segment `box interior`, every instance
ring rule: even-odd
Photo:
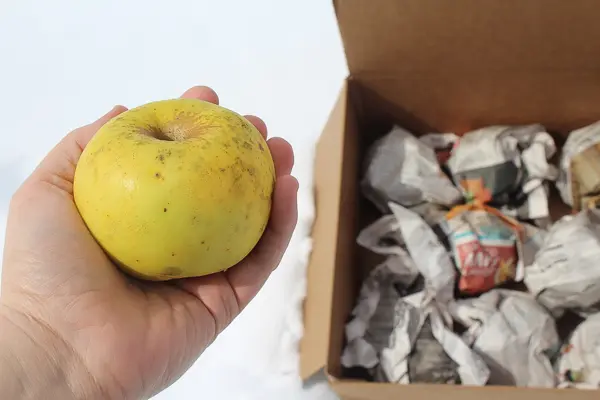
[[[370,271],[382,258],[356,244],[355,238],[360,230],[382,215],[362,194],[358,184],[362,174],[365,152],[375,140],[388,132],[394,123],[409,130],[416,135],[432,132],[454,132],[462,135],[468,130],[491,125],[513,123],[539,123],[556,129],[548,129],[553,136],[558,146],[562,145],[567,134],[572,130],[600,119],[600,109],[591,105],[582,123],[581,115],[574,117],[563,112],[562,118],[555,119],[555,115],[540,120],[527,115],[527,111],[520,108],[515,109],[511,116],[503,110],[489,108],[487,115],[471,119],[464,117],[471,114],[467,112],[461,115],[462,121],[449,120],[446,124],[434,126],[407,110],[403,103],[396,103],[385,96],[388,92],[351,77],[348,81],[347,123],[345,128],[344,169],[342,177],[342,193],[340,207],[341,222],[338,246],[338,262],[334,274],[334,280],[328,362],[326,371],[334,380],[346,379],[341,373],[340,358],[344,343],[344,327],[350,312],[355,303],[361,283]],[[555,220],[571,212],[570,208],[562,202],[557,192],[553,190],[550,198],[552,218]],[[564,319],[559,321],[559,331],[568,332],[579,320],[568,314]],[[394,94],[394,87],[390,85],[386,87]]]

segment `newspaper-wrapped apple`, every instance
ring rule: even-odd
[[[512,385],[530,387],[555,387],[556,381],[550,358],[560,349],[560,341],[553,317],[529,294],[510,290],[495,289],[476,298],[459,300],[451,306],[453,317],[468,328],[462,338],[486,360],[491,372],[489,383],[495,385]]]
[[[521,126],[491,126],[466,133],[455,146],[447,164],[454,181],[462,190],[468,202],[474,200],[501,209],[505,214],[521,219],[538,221],[545,224],[549,216],[548,197],[548,182],[556,180],[557,170],[549,161],[556,151],[555,143],[542,125],[534,124]]]
[[[389,201],[408,207],[412,207],[428,202],[449,207],[461,201],[462,197],[461,193],[452,183],[448,176],[441,169],[434,149],[428,144],[432,141],[422,141],[418,139],[409,132],[396,125],[390,132],[375,142],[370,148],[366,157],[366,170],[361,184],[364,195],[374,203],[382,212],[386,213],[390,211],[387,205]]]
[[[532,265],[527,267],[524,280],[530,292],[536,296],[538,301],[551,311],[557,317],[563,314],[564,310],[570,310],[584,316],[600,311],[600,269],[598,263],[600,259],[600,210],[594,209],[586,209],[575,215],[564,216],[551,227]]]
[[[570,133],[562,150],[559,175],[557,185],[563,201],[577,211],[591,207],[596,208],[600,198],[600,121],[576,130]]]
[[[563,387],[586,389],[600,389],[600,313],[592,315],[578,326],[572,334],[561,350],[561,354],[556,365],[559,373],[560,382],[558,386]]]

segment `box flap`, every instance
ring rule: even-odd
[[[388,104],[390,109],[379,111],[375,105],[365,112],[374,116],[384,111],[395,119],[410,119],[419,132],[432,131],[453,131],[459,133],[486,125],[497,124],[543,123],[552,132],[563,133],[596,121],[598,117],[596,104],[600,102],[600,28],[598,21],[600,2],[593,0],[382,0],[373,1],[350,0],[333,0],[351,75],[364,88],[365,108],[373,104]]]
[[[344,138],[348,92],[346,82],[343,87],[317,144],[314,168],[315,198],[317,212],[312,232],[313,246],[307,272],[307,294],[304,303],[304,332],[301,342],[300,373],[304,380],[325,366],[329,349],[333,278],[338,244],[340,206],[343,160]]]
[[[453,79],[462,79],[464,84],[469,84],[469,73],[454,75],[458,71],[469,72],[504,71],[511,75],[515,71],[528,71],[533,74],[540,70],[587,70],[598,67],[600,60],[598,45],[600,26],[598,22],[599,2],[592,0],[383,0],[375,1],[353,0],[333,0],[351,76],[364,78],[372,75],[398,77],[415,72],[444,72]]]

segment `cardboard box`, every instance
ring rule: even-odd
[[[305,332],[301,347],[301,372],[305,378],[324,367],[334,390],[344,399],[406,399],[435,398],[469,400],[531,399],[557,400],[566,395],[578,400],[599,398],[599,391],[486,387],[480,388],[444,385],[401,385],[372,383],[340,379],[340,358],[344,337],[344,325],[356,299],[360,283],[372,264],[354,243],[358,230],[373,219],[373,208],[360,195],[357,184],[364,152],[370,143],[396,123],[416,133],[453,131],[457,133],[492,124],[543,123],[561,146],[568,132],[600,119],[600,0],[336,0],[334,5],[350,71],[318,145],[315,170],[315,196],[317,215],[313,230],[314,246],[308,273],[308,291],[305,303]],[[555,216],[567,210],[557,202]]]

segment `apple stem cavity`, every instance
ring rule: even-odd
[[[142,133],[146,135],[162,141],[178,141],[178,142],[187,140],[190,136],[189,131],[186,127],[179,125],[172,124],[172,125],[165,127],[149,127],[144,129]]]
[[[172,135],[172,133],[170,132],[165,131],[157,127],[150,127],[149,129],[145,129],[143,133],[158,140],[165,141],[172,141],[176,140]]]

